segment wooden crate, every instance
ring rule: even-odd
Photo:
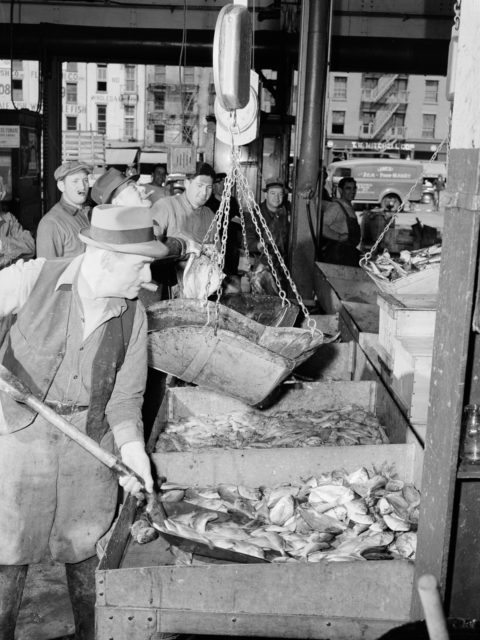
[[[343,301],[348,301],[372,304],[376,304],[376,299],[379,289],[362,268],[316,262],[314,273],[314,286],[318,301],[325,313],[331,314],[339,312]]]
[[[372,274],[369,276],[378,287],[379,291],[395,296],[409,294],[425,294],[430,295],[438,293],[439,283],[440,263],[431,265],[423,270],[397,279],[393,281],[384,280]]]
[[[305,409],[313,411],[332,410],[338,409],[350,404],[354,404],[374,413],[383,425],[391,444],[373,446],[367,456],[371,459],[372,452],[381,451],[383,456],[389,455],[397,456],[401,450],[395,445],[414,445],[417,452],[415,456],[419,466],[415,468],[414,481],[418,486],[421,481],[421,445],[414,435],[406,418],[384,385],[378,382],[370,381],[356,381],[314,382],[290,386],[277,403],[269,408],[261,411],[253,409],[237,399],[194,387],[175,387],[168,389],[158,413],[149,443],[149,448],[157,465],[157,456],[163,456],[160,465],[167,464],[175,476],[175,459],[183,460],[189,458],[197,460],[201,458],[211,459],[210,453],[205,450],[180,453],[174,452],[166,454],[155,452],[155,441],[168,422],[176,421],[198,415],[212,416],[216,417],[238,411],[257,411],[263,415],[270,415],[280,411],[301,412]],[[341,460],[345,450],[365,449],[365,444],[352,447],[328,447],[333,463],[342,466]],[[284,449],[248,450],[249,457],[272,459],[272,467],[276,468],[275,453]],[[224,461],[230,453],[235,461],[232,468],[225,469],[224,474],[236,473],[237,457],[242,455],[242,451],[225,452]],[[305,448],[289,449],[293,458],[301,460]],[[316,448],[321,458],[325,447]],[[401,460],[392,459],[393,464],[402,464]],[[168,464],[163,459],[164,455],[168,455]],[[356,457],[360,460],[362,453],[358,452]],[[390,453],[389,447],[394,447]]]
[[[427,424],[433,347],[433,337],[409,337],[393,338],[392,375],[392,389],[404,404],[411,422],[418,424]]]
[[[193,566],[172,566],[172,562],[165,559],[165,548],[153,543],[139,547],[130,542],[128,528],[135,516],[135,503],[130,499],[123,508],[96,574],[97,601],[96,605],[97,635],[98,640],[160,640],[159,633],[185,633],[189,634],[331,639],[374,640],[387,631],[408,621],[413,588],[414,563],[402,560],[330,563],[254,564],[205,564]],[[153,459],[158,472],[167,476],[170,480],[199,485],[229,482],[256,486],[282,483],[340,468],[352,471],[363,465],[395,464],[399,475],[407,481],[414,481],[420,450],[412,443],[373,446],[227,451],[221,449],[180,454],[154,454]],[[176,393],[175,409],[188,411],[186,393]]]
[[[378,332],[380,345],[385,349],[387,353],[393,356],[393,339],[408,337],[434,337],[437,301],[437,294],[408,294],[395,297],[388,294],[383,293],[378,296],[379,318]]]

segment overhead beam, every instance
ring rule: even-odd
[[[136,29],[92,27],[76,27],[52,24],[28,25],[13,25],[13,57],[17,59],[40,59],[44,53],[49,51],[66,61],[101,62],[120,62],[142,64],[178,64],[183,33],[179,30],[161,29]],[[445,40],[423,39],[400,40],[393,38],[377,38],[333,36],[331,50],[331,71],[357,71],[446,75],[449,43]],[[257,69],[280,68],[286,54],[295,66],[298,62],[298,34],[284,33],[279,39],[279,33],[272,31],[256,32],[254,61]],[[186,51],[187,65],[212,66],[213,31],[192,30],[188,32]],[[10,27],[0,23],[0,58],[10,58]]]

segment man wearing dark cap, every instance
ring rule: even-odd
[[[288,246],[289,214],[289,209],[287,203],[285,203],[285,188],[284,181],[279,177],[273,177],[266,180],[264,190],[266,194],[265,200],[260,204],[260,211],[273,237],[274,242],[278,248],[281,255],[285,260]],[[264,260],[263,248],[258,234],[249,212],[246,212],[245,217],[248,247],[249,251],[252,255],[261,257],[262,261]],[[262,228],[262,236],[271,255],[273,254],[269,241],[264,230]]]
[[[150,281],[150,263],[167,255],[168,249],[154,237],[149,210],[144,207],[122,207],[102,205],[93,209],[90,227],[78,235],[86,251],[74,258],[54,260],[37,259],[16,264],[0,271],[0,317],[16,313],[16,319],[0,351],[0,362],[30,388],[33,394],[110,452],[116,446],[124,462],[142,478],[147,492],[153,489],[149,458],[145,451],[141,410],[147,372],[147,321],[144,307],[137,299],[140,288]],[[117,505],[117,479],[108,468],[33,411],[0,391],[0,468],[2,491],[0,512],[0,639],[13,640],[16,621],[29,564],[42,562],[48,557],[66,565],[67,580],[74,616],[77,640],[94,640],[96,543],[112,525]],[[136,493],[142,489],[136,477],[130,476],[119,481],[126,491]]]
[[[60,199],[41,220],[38,226],[36,239],[37,257],[49,258],[62,257],[74,257],[84,251],[84,246],[78,237],[78,233],[89,224],[88,216],[91,209],[85,205],[88,194],[88,176],[91,172],[91,168],[86,163],[75,161],[67,161],[58,167],[54,173],[58,188],[62,195]]]
[[[152,212],[156,233],[161,239],[166,235],[172,236],[179,232],[200,243],[203,241],[213,219],[213,212],[205,205],[212,192],[215,173],[212,167],[205,162],[193,174],[189,174],[185,180],[185,192],[179,195],[166,197],[157,201],[152,208]]]

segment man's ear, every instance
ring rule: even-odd
[[[59,180],[57,183],[57,187],[59,190],[59,191],[63,193],[65,189],[65,185],[64,180]]]

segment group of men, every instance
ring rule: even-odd
[[[173,257],[183,261],[204,239],[215,213],[205,205],[220,181],[210,165],[204,164],[185,180],[185,191],[178,196],[160,197],[153,204],[137,181],[138,177],[110,169],[96,180],[89,195],[89,166],[76,162],[64,162],[55,172],[61,199],[41,220],[37,234],[37,259],[25,261],[21,259],[0,270],[0,318],[15,316],[15,321],[0,347],[0,363],[23,382],[35,396],[109,451],[117,452],[142,481],[133,475],[118,481],[111,471],[32,409],[17,403],[6,391],[0,391],[0,468],[4,472],[0,503],[0,639],[13,640],[29,564],[51,559],[65,564],[68,587],[74,615],[76,640],[94,640],[96,543],[109,529],[116,513],[118,482],[126,492],[152,492],[154,483],[145,446],[141,411],[147,375],[147,324],[145,307],[137,300],[142,287],[151,281],[151,267]],[[279,196],[282,183],[266,184],[267,200],[272,200],[273,212],[267,203],[265,213],[275,216],[283,205]],[[34,246],[28,237],[29,251],[19,255],[26,258],[33,256]],[[96,203],[92,210],[86,205],[88,195]],[[286,229],[286,220],[281,220],[279,231]]]

